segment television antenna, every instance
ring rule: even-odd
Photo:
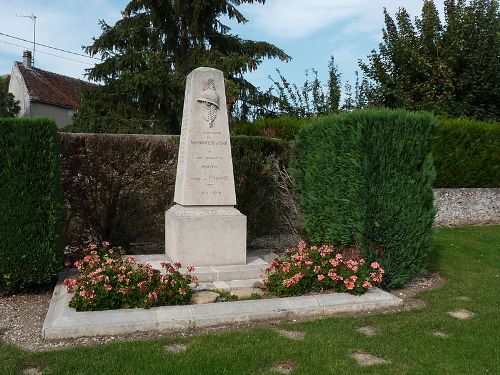
[[[17,17],[26,18],[30,18],[33,22],[33,43],[32,60],[32,64],[34,67],[35,63],[35,51],[36,41],[35,43],[36,35],[36,19],[37,17],[32,12],[31,15],[16,15]]]

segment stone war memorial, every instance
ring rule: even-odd
[[[246,263],[246,217],[235,208],[236,200],[229,130],[223,72],[217,69],[201,67],[192,71],[187,77],[185,95],[174,198],[175,205],[165,212],[165,242],[166,254],[172,261],[195,266],[232,265],[242,265]]]
[[[183,265],[182,272],[191,272],[189,266],[195,266],[192,272],[199,282],[192,286],[195,293],[187,305],[168,305],[149,308],[130,308],[102,311],[78,311],[70,306],[73,296],[64,286],[66,278],[71,276],[71,270],[62,272],[53,294],[42,330],[42,338],[47,339],[63,339],[85,336],[122,334],[143,331],[174,331],[271,319],[287,319],[305,316],[310,317],[331,315],[345,312],[362,311],[400,305],[401,299],[377,288],[372,288],[361,296],[344,293],[337,293],[276,298],[252,299],[253,294],[264,295],[261,287],[269,262],[279,258],[278,254],[261,250],[254,251],[247,256],[246,242],[247,228],[247,218],[235,208],[236,198],[223,73],[217,69],[201,67],[192,71],[187,77],[173,206],[165,212],[165,253],[137,255],[133,257],[138,263],[147,264],[160,271],[164,262],[178,262]],[[216,303],[220,289],[242,299],[237,301]]]

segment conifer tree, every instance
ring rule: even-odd
[[[249,103],[253,99],[258,100],[266,97],[244,78],[244,73],[255,70],[264,58],[278,58],[287,62],[290,58],[284,51],[269,43],[242,39],[230,33],[230,28],[221,22],[221,17],[225,16],[244,24],[247,20],[237,7],[244,3],[264,3],[265,0],[131,0],[122,12],[122,18],[112,26],[100,20],[102,34],[84,49],[92,56],[101,56],[103,61],[87,71],[89,79],[104,84],[85,91],[81,109],[76,120],[76,126],[79,130],[117,132],[178,133],[180,129],[185,77],[192,70],[200,66],[215,67],[225,73],[228,105],[231,109],[239,99]]]

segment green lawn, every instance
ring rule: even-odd
[[[283,337],[266,327],[203,335],[188,338],[164,339],[139,342],[123,342],[100,346],[38,353],[25,352],[0,342],[0,374],[15,374],[30,366],[44,368],[51,374],[268,374],[273,364],[284,361],[293,363],[295,374],[472,374],[479,373],[500,374],[500,226],[485,226],[437,230],[434,237],[435,251],[432,255],[430,268],[437,270],[449,280],[444,288],[419,295],[428,303],[424,309],[377,316],[339,317],[307,322],[284,324],[280,328],[305,331],[305,340],[293,340]],[[357,350],[367,352],[390,361],[391,363],[361,368],[347,354]],[[449,316],[447,312],[456,309],[467,309],[477,314],[472,319],[461,321]],[[190,346],[186,352],[175,354],[166,352],[163,348],[167,343],[182,343]],[[379,335],[369,338],[355,330],[364,324],[378,327]],[[436,330],[446,332],[450,337],[444,338],[431,335]],[[461,296],[470,297],[466,301],[455,298]]]

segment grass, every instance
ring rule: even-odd
[[[500,226],[485,226],[436,230],[434,237],[434,252],[430,258],[430,268],[438,271],[450,281],[441,289],[423,293],[418,297],[427,301],[427,306],[420,310],[354,317],[336,317],[308,322],[281,324],[280,328],[305,331],[305,340],[289,340],[266,327],[202,335],[186,338],[172,338],[135,342],[117,342],[96,347],[85,347],[39,353],[29,353],[0,342],[0,374],[16,374],[28,367],[33,366],[53,374],[268,374],[272,365],[281,362],[292,363],[295,374],[329,374],[333,373],[380,374],[451,374],[500,373]],[[390,361],[391,363],[360,368],[347,354],[353,351],[364,351]],[[472,319],[461,321],[449,316],[447,312],[456,309],[467,309],[477,314]],[[189,348],[183,353],[169,353],[163,349],[168,343],[183,343]],[[367,337],[355,330],[364,325],[376,326],[380,332],[377,336]],[[448,333],[449,337],[443,338],[432,335],[437,330]],[[471,299],[463,301],[455,297],[465,296]]]

